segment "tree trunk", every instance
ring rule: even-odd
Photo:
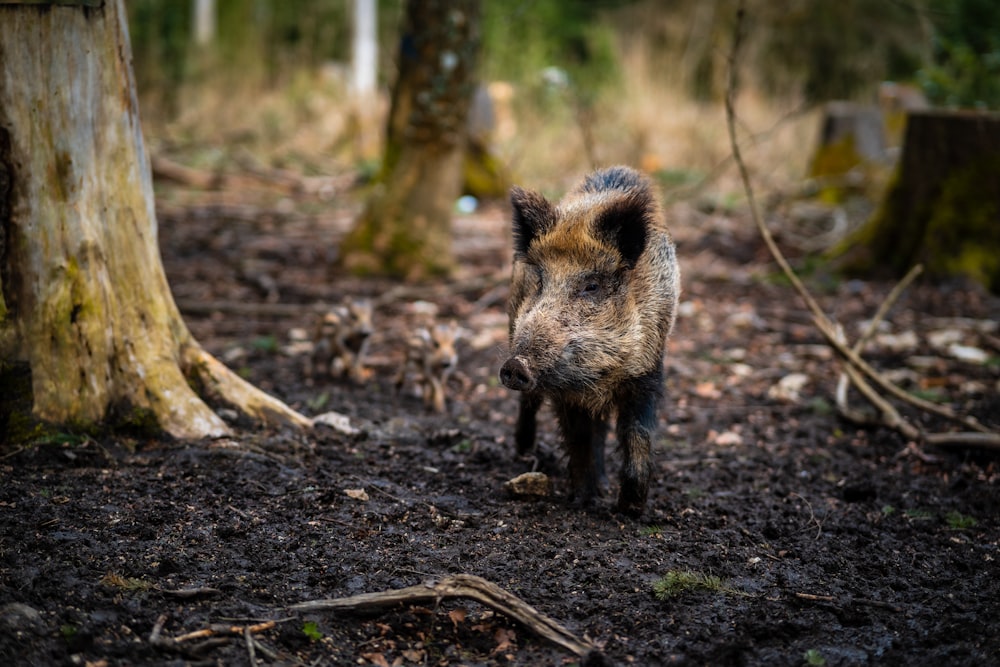
[[[479,4],[477,0],[410,0],[406,6],[398,61],[399,73],[393,91],[381,175],[362,215],[341,246],[340,262],[354,273],[391,275],[414,280],[449,272],[452,267],[450,219],[454,202],[460,193],[469,106],[474,87],[479,38]]]
[[[960,275],[969,277],[1000,294],[1000,123],[1000,114],[965,111],[953,112],[936,110],[909,113],[902,155],[897,173],[876,215],[849,241],[843,265],[849,272],[872,273],[885,269],[902,276],[914,263],[923,263],[928,275],[939,278]]]
[[[93,429],[104,423],[156,428],[179,438],[227,435],[229,428],[192,389],[266,422],[308,425],[310,420],[244,382],[202,350],[181,320],[168,286],[159,255],[150,169],[141,134],[123,1],[107,0],[100,7],[0,5],[0,355],[5,371],[27,366],[33,417],[49,422]]]

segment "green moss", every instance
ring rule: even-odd
[[[821,187],[816,197],[828,205],[835,205],[843,203],[853,196],[878,197],[882,193],[889,171],[884,164],[867,159],[858,152],[853,135],[848,134],[840,139],[821,146],[813,157],[809,172],[810,177],[815,178]]]
[[[864,164],[864,160],[856,149],[853,135],[848,134],[839,140],[828,143],[819,148],[813,158],[809,172],[810,176],[819,180],[823,185],[818,194],[818,198],[825,203],[833,205],[843,202],[849,193],[842,177],[852,170]]]
[[[470,145],[464,157],[463,166],[463,192],[482,199],[498,199],[506,196],[509,184],[501,161],[482,146],[476,144]]]
[[[728,585],[719,577],[700,572],[685,570],[672,570],[652,584],[654,595],[660,600],[667,600],[691,592],[698,592],[721,593],[729,595],[746,596],[746,593]]]
[[[819,148],[813,158],[809,172],[810,176],[819,178],[833,176],[842,176],[865,161],[856,149],[853,135],[848,134],[838,140],[827,143]]]
[[[4,388],[0,395],[0,441],[12,445],[19,445],[35,440],[45,434],[46,426],[32,415],[33,398],[32,389],[32,377],[30,367],[26,362],[13,362],[5,361],[0,363],[0,385]]]
[[[108,429],[115,432],[142,438],[152,438],[162,435],[163,430],[154,412],[150,408],[130,406],[119,406],[110,412],[107,422]]]
[[[1000,170],[1000,155],[991,155],[977,159],[951,173],[929,200],[915,202],[912,193],[905,193],[899,172],[895,174],[875,215],[856,233],[832,251],[842,272],[858,275],[871,275],[886,271],[899,277],[917,263],[924,264],[926,276],[937,279],[964,276],[979,282],[995,293],[1000,293],[1000,183],[995,176]]]
[[[1000,155],[978,160],[950,175],[942,185],[941,192],[930,208],[922,259],[930,275],[942,277],[961,275],[977,281],[996,293],[1000,293],[1000,187],[997,183],[997,175],[1000,171]]]
[[[403,279],[417,277],[422,278],[448,275],[453,267],[449,252],[434,252],[428,239],[422,235],[422,228],[427,226],[418,220],[411,224],[401,224],[403,214],[399,206],[380,200],[373,200],[352,231],[341,244],[341,261],[352,274],[362,277],[381,276]]]

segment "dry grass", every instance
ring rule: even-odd
[[[713,196],[740,199],[742,189],[730,162],[723,103],[698,103],[678,89],[679,83],[656,71],[641,47],[622,53],[622,78],[617,88],[598,100],[588,123],[581,122],[571,92],[551,93],[542,106],[538,88],[516,88],[511,103],[497,107],[510,129],[496,140],[496,151],[509,166],[516,181],[556,196],[594,166],[626,162],[659,176],[666,187],[692,183],[712,174],[704,189]],[[384,93],[373,113],[356,114],[338,72],[293,74],[285,84],[265,91],[251,85],[211,82],[181,90],[180,114],[168,121],[158,116],[153,100],[141,100],[146,135],[154,151],[166,150],[192,165],[215,168],[250,156],[259,164],[296,170],[309,174],[331,174],[357,167],[372,155],[371,140],[366,158],[358,122],[362,116],[376,134],[374,155],[389,103]],[[743,135],[751,142],[744,151],[762,191],[787,188],[804,177],[819,122],[815,112],[780,121],[795,108],[795,102],[778,103],[747,91],[739,101]],[[585,149],[584,132],[591,132],[594,165]]]

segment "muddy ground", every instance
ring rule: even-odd
[[[615,665],[987,665],[1000,661],[1000,472],[996,454],[973,448],[920,446],[883,427],[858,427],[838,417],[833,403],[838,369],[789,286],[776,278],[745,214],[700,211],[686,204],[670,209],[684,273],[684,304],[666,362],[667,388],[654,450],[655,474],[647,511],[638,522],[613,512],[613,496],[586,510],[567,502],[564,465],[551,417],[546,412],[535,456],[516,457],[511,437],[517,398],[494,380],[504,349],[508,237],[502,204],[457,219],[455,240],[462,267],[453,282],[416,286],[345,278],[327,268],[358,204],[350,192],[326,202],[245,204],[242,199],[160,192],[160,240],[167,275],[190,328],[207,348],[254,383],[310,415],[334,410],[350,417],[353,436],[322,426],[314,433],[242,431],[235,438],[209,442],[169,442],[141,437],[65,437],[0,453],[0,662],[13,665],[256,664],[329,665],[573,665],[580,659],[476,601],[417,602],[367,614],[296,613],[292,603],[402,588],[456,573],[478,574],[594,644]],[[918,285],[905,294],[865,356],[905,387],[1000,429],[998,301],[967,285]],[[378,300],[367,382],[307,378],[288,334],[311,323],[309,305],[362,294]],[[391,380],[402,359],[401,342],[421,318],[418,300],[436,303],[439,319],[457,319],[465,333],[445,415],[429,414],[409,387],[397,396]],[[841,321],[852,340],[888,293],[891,284],[848,281],[814,273],[809,280],[826,311]],[[548,497],[513,498],[503,482],[531,469],[551,475],[555,491]],[[942,419],[903,412],[931,431],[954,428]]]

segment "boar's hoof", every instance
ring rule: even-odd
[[[633,519],[638,519],[643,513],[646,502],[646,493],[633,490],[629,491],[623,489],[618,498],[617,511]]]
[[[535,387],[535,378],[521,357],[512,357],[503,364],[499,372],[499,377],[502,384],[510,389],[520,391],[529,391]]]

